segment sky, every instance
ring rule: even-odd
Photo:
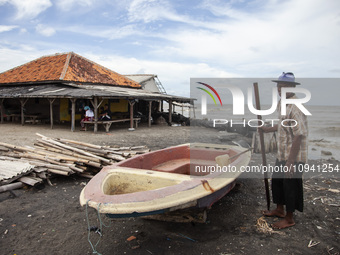
[[[276,78],[284,71],[294,72],[297,79],[302,78],[340,78],[340,0],[231,0],[227,1],[217,0],[123,0],[0,0],[0,73],[45,55],[72,51],[121,74],[134,74],[138,73],[157,74],[167,93],[182,96],[190,96],[190,78],[197,77],[217,78],[232,77],[242,78],[253,77],[271,77]],[[339,105],[340,86],[314,86],[312,94],[316,104]]]

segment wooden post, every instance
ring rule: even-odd
[[[51,99],[48,99],[50,104],[50,119],[51,129],[53,129],[53,121],[54,123],[53,118],[53,104],[55,100],[55,98]]]
[[[0,105],[1,103],[0,108],[1,106],[1,124],[3,124],[4,120],[4,106],[3,101],[4,103],[4,98],[2,98],[1,101]]]
[[[94,101],[92,100],[90,100],[93,106],[94,110],[94,122],[95,120],[94,127],[94,132],[97,132],[98,130],[98,109],[102,103],[103,102],[103,98],[98,104],[98,97],[94,97]]]
[[[161,100],[161,112],[163,112],[164,111],[163,106],[163,100]]]
[[[152,105],[152,101],[149,101],[149,110],[148,123],[148,127],[151,127],[151,119]]]
[[[21,107],[21,123],[23,126],[25,121],[24,112],[24,107],[28,100],[28,98],[26,99],[20,99]]]
[[[98,97],[94,97],[94,100],[91,100],[92,106],[93,104],[94,112],[94,132],[96,133],[98,130],[98,109],[99,105],[104,101],[102,99],[101,101],[98,106]]]
[[[74,132],[75,130],[75,116],[76,98],[70,98],[70,100],[72,103],[71,118],[71,131]]]
[[[130,108],[130,126],[129,130],[132,131],[134,130],[133,123],[133,107],[135,103],[135,101],[133,100],[129,100]]]
[[[264,137],[264,135],[262,129],[259,129],[260,140],[262,156],[262,160],[263,164],[262,165],[266,167],[267,166],[265,150]],[[264,171],[264,176],[265,188],[266,194],[267,206],[268,212],[270,209],[270,201],[269,186],[267,173],[268,172]],[[254,88],[254,91],[256,103],[256,107],[258,111],[259,110],[261,109],[260,104],[259,92],[257,83],[255,83],[253,84]],[[257,115],[258,121],[258,125],[261,126],[262,122],[262,117],[261,115]]]
[[[170,126],[172,122],[172,100],[169,100],[169,119],[168,119]]]

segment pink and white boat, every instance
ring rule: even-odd
[[[85,186],[80,195],[80,203],[94,208],[100,212],[112,217],[134,217],[158,214],[191,207],[207,208],[224,196],[234,187],[236,178],[241,174],[240,167],[248,165],[251,155],[250,151],[241,147],[225,145],[196,143],[176,146],[143,154],[104,168]]]

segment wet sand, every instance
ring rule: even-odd
[[[102,254],[252,254],[339,254],[340,232],[340,202],[339,198],[340,182],[340,173],[333,173],[328,179],[318,178],[304,180],[304,195],[305,207],[303,213],[296,213],[296,226],[271,234],[258,232],[256,222],[262,216],[260,211],[266,208],[264,185],[262,179],[239,179],[236,187],[226,196],[212,206],[208,213],[207,223],[174,223],[149,220],[138,218],[117,219],[111,220],[102,216],[102,222],[111,226],[103,229],[103,236],[95,249]],[[79,205],[79,194],[88,180],[77,176],[67,177],[57,176],[51,180],[54,186],[45,185],[39,188],[27,188],[14,191],[15,196],[8,192],[0,193],[0,240],[1,254],[93,254],[88,240],[86,208]],[[89,142],[100,145],[127,145],[131,146],[146,145],[153,150],[190,142],[190,127],[165,127],[153,126],[149,128],[143,126],[132,132],[121,126],[111,127],[111,132],[107,134],[101,129],[99,133],[75,131],[73,134],[68,126],[56,126],[54,130],[45,125],[28,125],[23,127],[18,124],[7,124],[0,125],[1,141],[12,144],[33,146],[37,133],[53,137],[57,137]],[[232,143],[225,139],[221,140],[221,133],[214,129],[201,127],[197,129],[199,141],[213,143]],[[90,226],[99,226],[97,215],[94,209],[88,209]],[[312,160],[310,164],[330,163],[340,166],[339,160]],[[250,165],[261,165],[261,155],[253,153]],[[275,154],[267,154],[268,164],[274,164]],[[99,235],[92,232],[91,239],[94,244],[97,242]],[[277,220],[276,218],[265,218],[269,224]],[[135,240],[127,241],[130,236],[135,236]],[[234,135],[235,140],[243,137]],[[311,241],[314,246],[308,247]]]

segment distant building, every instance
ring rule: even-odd
[[[126,75],[124,76],[140,84],[143,90],[150,92],[165,94],[166,94],[166,92],[163,86],[156,75],[152,74],[133,74],[129,75]]]

